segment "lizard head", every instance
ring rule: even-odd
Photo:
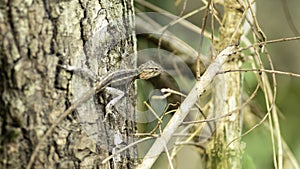
[[[163,69],[160,65],[155,62],[151,60],[143,64],[138,67],[139,74],[139,78],[141,79],[145,79],[146,80],[157,76],[161,74],[163,70]]]

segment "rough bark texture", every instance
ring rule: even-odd
[[[0,109],[1,143],[0,152],[1,164],[0,168],[25,168],[36,145],[47,129],[72,102],[74,98],[79,97],[74,89],[73,80],[75,76],[59,68],[58,64],[65,64],[88,68],[98,75],[102,75],[114,69],[133,67],[136,60],[125,53],[134,53],[135,39],[130,28],[133,24],[132,18],[133,10],[133,3],[129,0],[102,1],[88,0],[71,1],[13,0],[0,0],[0,94]],[[82,120],[77,112],[69,115],[52,133],[48,140],[43,145],[35,159],[32,168],[111,168],[115,167],[132,168],[133,162],[132,152],[127,154],[120,160],[100,165],[102,159],[111,153],[112,140],[104,140],[100,139],[95,141],[81,124]],[[127,136],[134,131],[134,124],[130,121],[131,117],[116,117],[112,123],[102,124],[106,135],[115,135],[121,133],[123,142],[132,142],[131,138]],[[121,101],[125,106],[121,106],[124,112],[133,111],[134,100],[130,99]],[[97,38],[99,30],[103,32],[106,36]],[[97,115],[98,120],[102,120],[104,115]]]
[[[207,168],[220,169],[229,169],[227,168],[237,169],[241,168],[242,145],[239,140],[230,143],[241,135],[241,120],[242,116],[239,111],[235,111],[232,115],[217,121],[216,124],[216,131],[210,146],[207,151],[210,154],[207,162]],[[213,84],[212,93],[212,107],[209,111],[217,117],[221,117],[229,113],[230,113],[241,105],[241,96],[242,90],[241,81],[241,77],[239,73],[229,73],[216,76]],[[216,45],[217,50],[221,50],[228,46],[237,44],[242,34],[241,25],[242,27],[241,21],[243,10],[238,1],[232,0],[225,0],[223,3],[224,9],[223,26],[219,29],[220,39]],[[240,68],[241,62],[239,54],[235,55],[232,55],[228,62],[223,65],[221,69],[225,70],[233,69],[235,70]]]

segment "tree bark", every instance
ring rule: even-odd
[[[80,89],[81,86],[73,82],[91,85],[89,81],[80,80],[76,81],[76,75],[67,72],[60,68],[58,64],[71,65],[88,69],[100,76],[110,71],[122,68],[131,68],[136,64],[135,51],[135,38],[133,28],[133,0],[107,1],[84,0],[74,1],[36,1],[0,0],[0,74],[1,80],[0,85],[1,145],[0,149],[1,164],[0,168],[24,168],[28,165],[32,153],[39,141],[51,124],[57,120],[63,111],[69,107],[76,98],[80,97],[77,93],[83,93],[87,89]],[[135,149],[128,152],[117,161],[101,164],[102,160],[112,153],[113,139],[104,139],[107,137],[118,134],[128,144],[133,141],[129,135],[135,131],[135,125],[132,119],[135,113],[127,114],[134,111],[134,88],[130,88],[129,97],[123,99],[119,111],[125,112],[125,116],[108,119],[107,123],[100,123],[95,127],[104,127],[100,134],[95,134],[99,137],[95,140],[87,128],[83,125],[84,121],[80,115],[84,107],[71,114],[58,125],[44,144],[34,159],[32,168],[115,168],[119,167],[126,168],[133,168]],[[87,112],[88,120],[97,117],[96,122],[103,121],[104,113],[92,116]],[[99,109],[104,111],[100,104]]]
[[[215,117],[223,117],[230,113],[233,114],[217,121],[216,122],[216,130],[210,145],[207,150],[208,154],[207,168],[220,169],[226,169],[228,168],[237,169],[241,168],[241,161],[243,148],[240,140],[232,141],[240,137],[242,124],[242,116],[240,110],[236,110],[241,104],[241,96],[242,90],[241,81],[241,75],[238,73],[230,73],[226,74],[221,74],[215,77],[212,87],[212,98],[210,114],[214,114]],[[243,8],[239,2],[234,0],[225,0],[223,3],[224,8],[223,23],[219,30],[220,38],[216,45],[216,49],[219,51],[230,45],[237,45],[243,32],[241,28],[242,26],[241,21],[243,12]],[[238,70],[241,66],[241,58],[239,54],[230,55],[230,59],[222,66],[222,70]]]

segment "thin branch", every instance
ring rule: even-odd
[[[300,40],[300,36],[296,36],[298,37],[293,37],[285,38],[275,39],[262,42],[255,43],[251,45],[244,47],[240,48],[235,52],[240,52],[254,47],[261,46],[267,44],[276,43],[280,42],[289,41]]]
[[[176,23],[177,23],[176,21],[182,18],[182,16],[186,8],[187,0],[185,0],[184,3],[183,7],[178,17],[179,17],[179,19],[177,18],[172,21],[162,28],[162,31],[158,31],[158,32],[162,32],[159,39],[157,47],[158,57],[161,62],[160,48],[161,50],[162,37],[164,34],[168,29],[168,28],[172,26]]]
[[[143,0],[136,0],[134,1],[152,10],[160,13],[161,14],[165,15],[166,17],[170,17],[171,19],[175,19],[174,17],[178,18],[171,13],[156,6],[150,3]],[[189,22],[185,20],[182,20],[178,23],[190,30],[196,33],[198,33],[202,31],[200,28],[190,22]],[[204,34],[205,37],[210,38],[211,34],[207,31],[205,31]],[[193,11],[189,13],[191,14],[195,14],[198,12],[193,12]],[[186,14],[186,16],[190,16],[192,15]],[[198,9],[194,10],[195,11]]]
[[[188,114],[190,110],[194,105],[197,101],[199,97],[210,85],[216,74],[220,71],[222,66],[227,59],[233,52],[236,46],[229,46],[222,51],[216,58],[214,62],[210,64],[205,73],[201,77],[199,82],[198,80],[186,98],[182,103],[170,120],[164,130],[160,137],[158,137],[150,149],[145,156],[142,163],[136,168],[141,169],[150,169],[158,157],[159,153],[160,155],[164,149],[164,145],[170,140],[177,129],[183,121]]]
[[[174,169],[174,167],[172,163],[172,159],[168,151],[167,145],[165,143],[164,145],[165,153],[166,153],[168,161],[170,165],[170,168],[173,169]]]
[[[162,119],[158,116],[154,109],[153,109],[145,100],[144,103],[146,106],[155,117],[158,121],[158,123],[162,124],[160,123],[162,123]]]
[[[249,103],[256,95],[259,88],[259,85],[257,85],[256,88],[249,98],[240,106],[233,110],[228,113],[221,116],[208,119],[201,120],[197,120],[193,121],[184,122],[181,124],[188,124],[201,123],[213,121],[216,121],[226,117],[230,116],[234,113],[236,113]]]
[[[101,163],[104,164],[114,157],[126,150],[129,149],[129,148],[134,146],[140,143],[148,140],[153,139],[153,137],[146,137],[144,138],[143,138],[126,146],[117,151],[113,154],[105,158]]]
[[[187,62],[191,62],[191,63],[195,61],[197,56],[197,51],[180,39],[178,38],[168,31],[162,36],[162,41],[165,45],[169,47],[178,53],[182,54],[187,58],[182,58]],[[154,38],[158,40],[160,36],[161,33],[157,32],[157,30],[161,29],[161,26],[156,22],[149,17],[145,15],[138,15],[137,13],[136,18],[136,24],[137,30],[140,30],[140,32],[144,32],[153,33],[150,37]],[[208,58],[203,56],[201,59],[204,65],[208,65],[210,61]]]
[[[273,87],[273,93],[269,82],[268,81],[268,79],[265,73],[262,73],[263,77],[268,83],[267,82],[266,88],[267,86],[267,96],[269,96],[269,101],[271,101],[271,105],[270,107],[272,114],[273,122],[270,118],[270,125],[274,124],[275,128],[276,135],[275,135],[277,138],[277,146],[278,152],[277,150],[278,160],[278,168],[281,169],[283,168],[283,153],[281,137],[279,119],[278,121],[278,116],[275,104],[276,99],[277,95],[277,82],[276,78],[275,73],[272,73]],[[273,69],[274,71],[274,66],[270,56],[267,49],[265,49],[264,52],[267,57],[268,60],[272,71]],[[276,154],[274,151],[274,161],[276,161]],[[276,150],[275,145],[274,146],[274,150]],[[274,137],[274,135],[271,136]]]
[[[279,133],[280,135],[280,132],[278,128],[279,123],[277,118],[277,113],[275,108],[272,109],[273,120],[275,124],[276,131],[275,134],[279,141],[278,142],[278,155],[279,161],[278,166],[275,163],[275,167],[282,167],[282,149],[285,149],[287,152],[287,150],[288,149],[283,140],[283,144],[281,140],[282,138],[277,135]],[[264,85],[266,85],[266,88],[265,92],[268,93],[268,97],[270,97],[266,99],[272,100],[272,92],[270,86],[270,84],[266,75],[264,74],[263,73]],[[285,38],[272,40],[265,42],[268,43],[273,43],[287,41],[295,40],[299,40],[300,38],[300,37],[292,37],[290,38]],[[296,77],[299,77],[299,75],[297,74],[286,72],[277,71],[273,70],[272,70],[268,70],[264,72],[268,73],[268,71],[274,75],[275,74],[279,74],[288,75]],[[253,52],[253,50],[250,46],[256,47],[257,46],[264,45],[264,43],[256,43],[253,45],[249,45],[251,44],[249,40],[245,37],[244,37],[243,41],[248,45],[248,49],[250,48]],[[296,163],[293,163],[294,162],[294,157],[292,156],[288,157],[292,160],[293,165],[298,166],[294,168],[299,168],[299,167]],[[270,128],[270,132],[271,130],[272,134],[274,129],[270,127],[272,127],[272,123],[269,123]],[[257,126],[259,126],[264,119],[260,121],[260,123],[256,125]],[[263,66],[261,64],[260,69],[264,70]],[[269,109],[267,113],[268,115],[270,109]],[[244,135],[249,132],[245,132],[247,133],[242,134]],[[241,47],[240,50],[243,50]],[[254,127],[252,128],[255,128],[255,126]]]
[[[294,77],[300,78],[300,74],[293,73],[289,72],[287,72],[276,70],[260,69],[239,69],[235,70],[229,70],[221,71],[217,74],[220,74],[234,72],[260,72],[273,73],[281,75],[286,75]]]
[[[198,80],[200,79],[201,71],[201,56],[203,43],[204,37],[204,32],[206,25],[207,20],[210,9],[210,7],[214,8],[211,5],[213,0],[209,0],[209,2],[206,7],[205,13],[202,21],[202,25],[201,29],[202,29],[200,36],[200,40],[199,45],[198,54],[196,62],[196,79]]]

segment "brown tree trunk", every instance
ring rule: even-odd
[[[77,97],[75,87],[80,87],[71,80],[76,76],[61,69],[58,64],[72,65],[91,69],[95,74],[102,75],[114,69],[132,67],[137,60],[134,56],[126,53],[135,53],[135,38],[132,29],[133,2],[131,0],[111,1],[82,0],[78,1],[32,1],[0,0],[0,7],[0,94],[0,109],[1,143],[0,152],[1,164],[0,168],[25,168],[28,164],[35,147],[47,130],[60,116],[62,112],[68,108]],[[134,123],[128,119],[126,112],[134,112],[134,100],[125,98],[122,102],[126,116],[114,118],[113,124],[109,123],[111,119],[105,124],[101,123],[103,128],[101,135],[97,134],[98,140],[93,138],[87,129],[82,124],[82,117],[78,116],[80,110],[69,115],[55,128],[31,162],[33,168],[112,168],[116,167],[131,168],[134,163],[133,158],[134,150],[124,156],[118,161],[102,164],[101,161],[111,153],[111,140],[105,139],[104,135],[108,136],[120,134],[124,142],[133,142],[128,135],[134,131]],[[103,120],[104,114],[96,115],[97,121]],[[90,84],[83,79],[82,83]],[[86,115],[90,118],[90,113]]]

